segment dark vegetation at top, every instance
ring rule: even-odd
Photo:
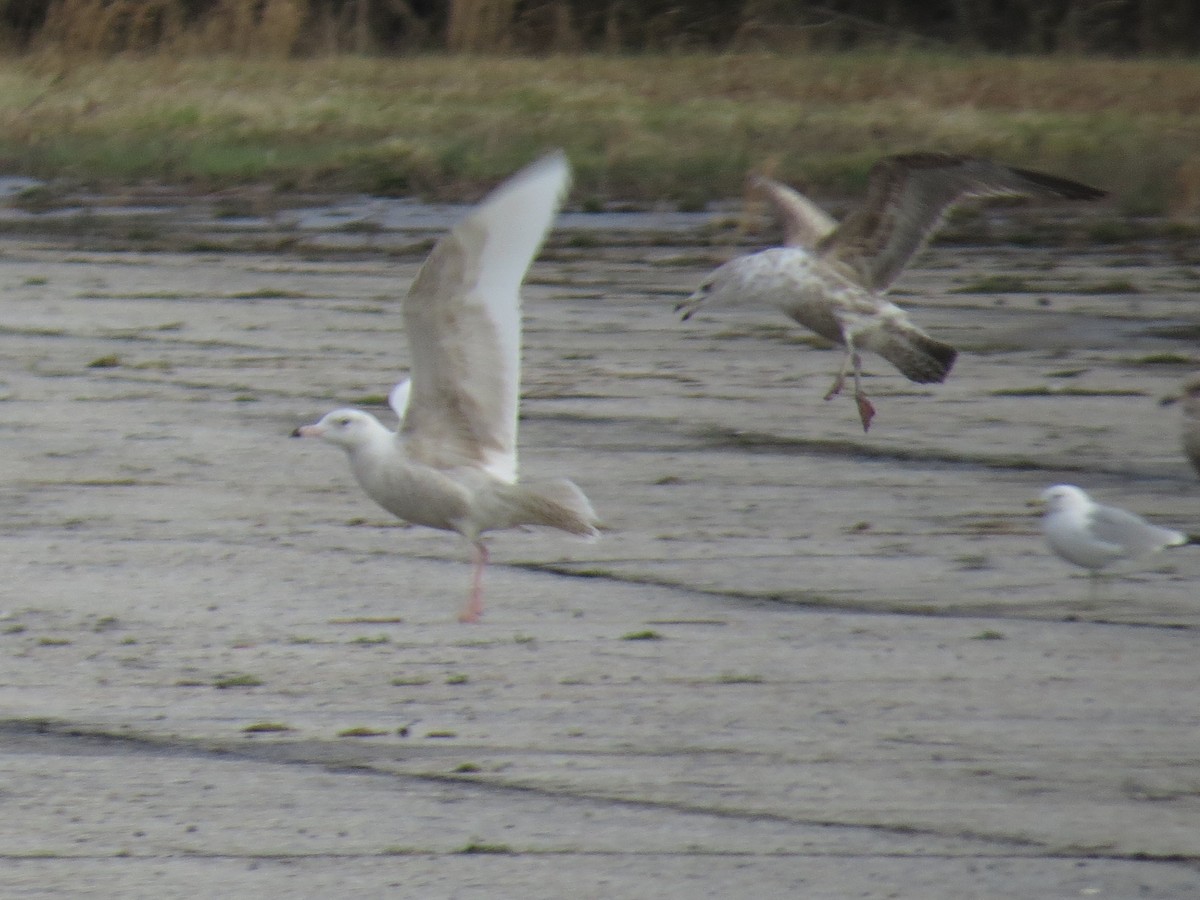
[[[0,0],[0,41],[11,51],[46,49],[107,53],[163,49],[303,55],[334,52],[391,53],[440,50],[507,53],[778,50],[795,52],[887,47],[1015,53],[1072,53],[1180,55],[1200,51],[1200,4],[1192,0],[931,0],[905,3],[898,0],[617,0]],[[248,46],[247,34],[272,35],[269,45]]]

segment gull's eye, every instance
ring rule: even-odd
[[[346,427],[350,425],[351,421],[350,417],[344,416],[336,420],[335,424],[341,427]]]

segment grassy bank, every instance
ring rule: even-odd
[[[48,55],[0,60],[0,171],[110,185],[151,181],[214,187],[266,182],[276,187],[468,196],[549,146],[566,147],[578,171],[577,200],[666,201],[686,208],[739,194],[748,169],[764,168],[821,194],[857,190],[870,163],[883,153],[919,148],[992,155],[1014,164],[1071,174],[1110,189],[1128,212],[1192,212],[1200,210],[1200,62],[888,54],[503,58],[440,56],[251,61],[228,58],[69,60]]]

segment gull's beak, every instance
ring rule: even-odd
[[[1030,510],[1030,515],[1040,515],[1043,511],[1046,505],[1045,501],[1039,497],[1025,501],[1025,507]]]
[[[313,424],[311,425],[305,425],[297,427],[291,434],[292,438],[315,437],[320,437],[324,434],[324,430],[320,425]]]

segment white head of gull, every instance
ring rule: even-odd
[[[397,431],[391,431],[366,411],[337,409],[314,424],[298,427],[292,436],[320,438],[345,450],[359,484],[377,504],[407,522],[459,533],[472,546],[474,571],[470,592],[459,621],[477,623],[483,611],[482,578],[489,558],[484,533],[527,525],[552,527],[579,536],[596,536],[596,514],[582,491],[567,479],[517,483],[517,439],[521,338],[520,287],[567,191],[570,173],[564,154],[554,152],[520,171],[495,190],[435,245],[405,297],[402,310],[412,363],[410,377],[393,388],[388,401],[401,420]]]

